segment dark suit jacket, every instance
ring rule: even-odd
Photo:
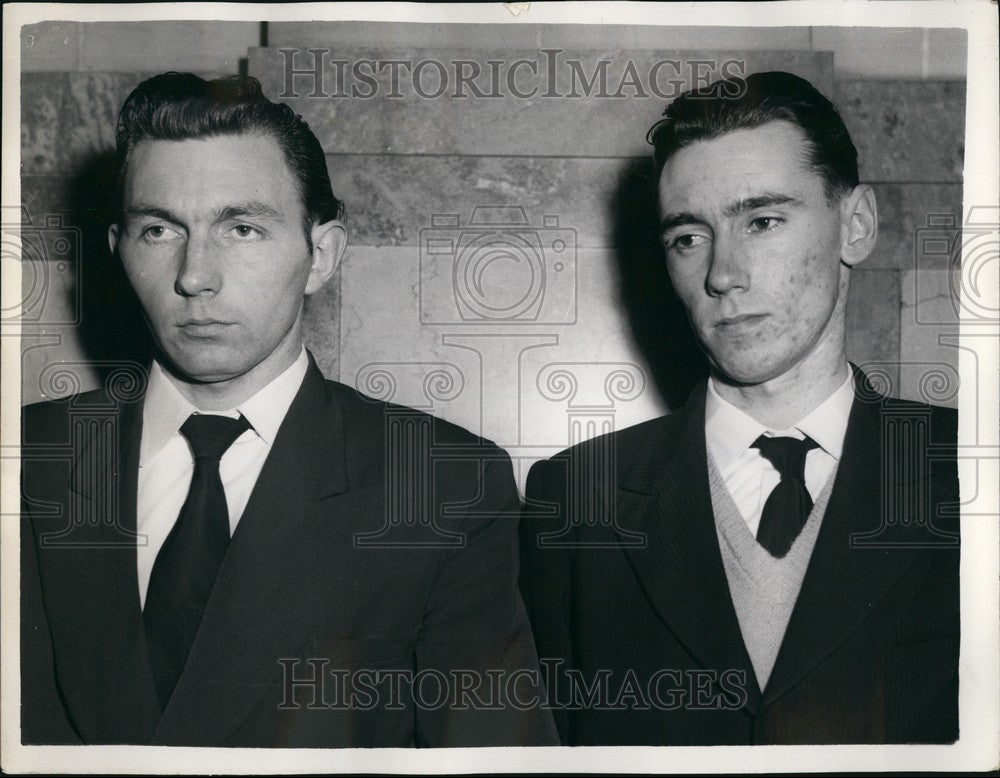
[[[375,402],[323,377],[313,363],[282,425],[227,552],[183,674],[166,709],[160,711],[149,664],[137,586],[135,512],[142,400],[123,401],[103,390],[24,409],[22,557],[22,738],[25,743],[143,744],[293,747],[551,744],[556,738],[550,714],[536,707],[518,711],[481,683],[485,671],[537,670],[536,653],[516,583],[518,499],[507,454],[461,429],[410,409]],[[530,699],[530,678],[522,672],[517,681],[519,699]],[[468,686],[484,706],[459,694],[455,684]],[[423,687],[415,694],[409,679],[416,677]]]
[[[564,744],[738,744],[950,742],[958,736],[959,562],[957,526],[956,412],[878,396],[858,371],[856,393],[837,475],[816,545],[769,682],[759,690],[732,602],[713,520],[704,429],[705,385],[698,387],[681,411],[583,443],[533,467],[528,478],[526,511],[522,519],[522,587]]]

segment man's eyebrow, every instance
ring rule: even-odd
[[[725,216],[731,217],[754,210],[788,204],[797,205],[802,202],[798,199],[788,195],[772,193],[765,193],[760,195],[744,198],[726,207],[723,212]]]
[[[766,193],[741,199],[725,207],[723,215],[730,218],[737,215],[759,209],[785,205],[791,205],[796,206],[802,204],[800,199],[788,195],[773,193]],[[679,212],[664,215],[660,222],[660,229],[661,235],[679,226],[705,223],[705,219],[690,212]]]
[[[181,223],[181,218],[167,209],[161,207],[139,203],[131,205],[124,209],[124,216],[127,218],[134,218],[147,216],[171,222],[177,224]]]
[[[216,222],[245,217],[256,218],[266,218],[281,222],[285,219],[276,209],[265,203],[258,201],[249,201],[225,206],[216,212]]]
[[[704,223],[703,219],[689,212],[678,212],[664,215],[660,222],[660,233],[663,234],[676,227],[684,225]]]
[[[221,207],[215,212],[215,221],[222,221],[244,217],[259,218],[267,218],[277,221],[283,222],[284,218],[278,211],[271,206],[259,201],[248,201]],[[123,211],[126,218],[150,217],[164,220],[177,224],[182,224],[184,219],[165,208],[147,204],[140,203],[131,205]]]

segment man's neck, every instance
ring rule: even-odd
[[[806,374],[803,366],[799,366],[769,381],[755,385],[743,385],[730,382],[723,376],[713,374],[714,388],[721,397],[770,429],[783,430],[792,427],[827,399],[844,383],[849,367],[845,356],[838,361],[833,362],[819,370],[814,368]]]
[[[200,411],[221,411],[234,409],[272,382],[293,364],[301,353],[302,347],[301,341],[295,349],[284,349],[274,352],[263,362],[247,373],[228,380],[202,383],[187,380],[175,372],[167,361],[161,358],[158,360],[164,369],[164,373],[181,394],[186,399]]]

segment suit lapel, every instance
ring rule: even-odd
[[[43,541],[39,561],[46,592],[46,606],[56,655],[59,680],[72,718],[86,743],[147,743],[160,713],[148,659],[139,598],[136,563],[136,495],[142,402],[121,404],[104,396],[104,403],[75,403],[68,411],[73,458],[64,523],[72,522],[73,531]]]
[[[913,561],[914,555],[905,549],[886,547],[859,548],[851,537],[880,526],[883,512],[883,455],[885,443],[882,439],[881,414],[884,399],[875,394],[863,373],[856,369],[856,391],[832,492],[811,559],[769,682],[765,691],[765,702],[770,702],[787,692],[841,644],[877,607],[879,602]]]
[[[304,635],[314,615],[304,601],[302,570],[314,549],[309,547],[320,517],[320,499],[324,515],[336,510],[336,502],[348,491],[343,418],[339,402],[329,393],[319,369],[311,362],[307,375],[282,424],[230,544],[183,673],[152,739],[157,744],[209,745],[222,743],[240,725],[263,690],[259,681],[281,671],[275,657],[296,635]],[[322,564],[336,566],[337,560],[326,557]]]
[[[736,669],[744,671],[748,698],[745,708],[753,713],[761,696],[731,598],[715,528],[708,477],[704,427],[705,409],[705,384],[695,389],[686,405],[666,420],[680,425],[677,435],[651,436],[642,443],[618,486],[619,522],[625,531],[643,533],[647,541],[644,547],[623,546],[650,602],[681,644],[706,668],[718,670]]]

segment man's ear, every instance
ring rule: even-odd
[[[842,227],[841,246],[841,259],[847,266],[852,267],[863,262],[870,254],[876,245],[878,230],[878,222],[877,207],[874,192],[869,185],[860,184],[841,200],[841,223]]]
[[[310,233],[312,244],[312,264],[305,291],[305,295],[310,295],[319,290],[335,273],[342,259],[347,243],[346,231],[342,223],[338,220],[332,220],[321,224],[314,224]]]
[[[110,225],[108,231],[108,243],[112,255],[115,255],[120,236],[120,226],[116,223]]]

